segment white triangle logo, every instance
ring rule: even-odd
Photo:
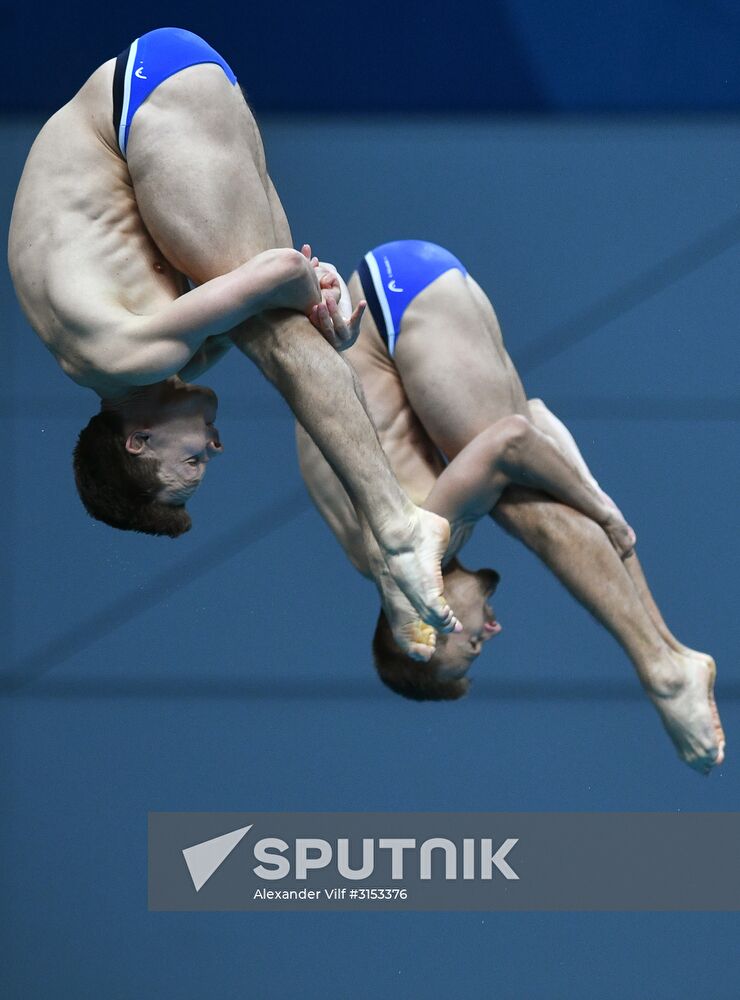
[[[187,866],[196,891],[199,891],[239,843],[253,825],[245,827],[192,846],[182,851]]]

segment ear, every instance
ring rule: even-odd
[[[495,570],[489,569],[487,572],[489,576],[492,586],[491,595],[495,592],[500,582],[500,576]]]
[[[146,448],[149,437],[148,433],[144,431],[135,431],[129,435],[125,442],[125,450],[131,454],[137,455],[142,454]]]

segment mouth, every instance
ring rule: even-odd
[[[501,631],[502,627],[500,623],[496,619],[492,609],[488,605],[485,608],[485,615],[486,619],[484,623],[484,631],[489,635],[497,634]]]

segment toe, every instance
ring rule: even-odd
[[[445,604],[442,608],[437,611],[438,618],[435,626],[439,631],[446,632],[458,632],[462,630],[462,626],[453,612],[449,605]]]

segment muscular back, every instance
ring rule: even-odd
[[[116,146],[112,120],[113,60],[98,69],[73,99],[46,123],[31,149],[16,197],[10,229],[9,263],[18,298],[30,322],[67,374],[83,385],[90,384],[90,360],[116,332],[118,326],[127,315],[152,313],[182,292],[182,280],[157,249],[141,221],[127,167]]]
[[[127,162],[120,153],[114,132],[112,88],[115,60],[110,60],[97,69],[74,98],[48,121],[32,146],[17,193],[10,230],[9,263],[17,295],[28,320],[68,375],[103,395],[116,388],[110,379],[121,330],[130,329],[136,318],[156,314],[188,289],[183,274],[199,282],[226,271],[263,250],[291,243],[283,211],[265,172],[261,141],[241,92],[227,81],[219,66],[195,65],[164,81],[138,110],[131,128]],[[246,205],[233,205],[232,233],[220,232],[217,249],[224,260],[215,260],[214,245],[196,212],[209,212],[209,190],[223,184],[226,164],[254,184],[247,190],[245,181],[237,195]],[[225,160],[218,178],[209,166]],[[200,257],[193,252],[193,231],[199,233],[196,242]],[[168,169],[173,162],[180,190]],[[219,114],[205,103],[215,98]],[[207,130],[206,142],[198,130]]]

